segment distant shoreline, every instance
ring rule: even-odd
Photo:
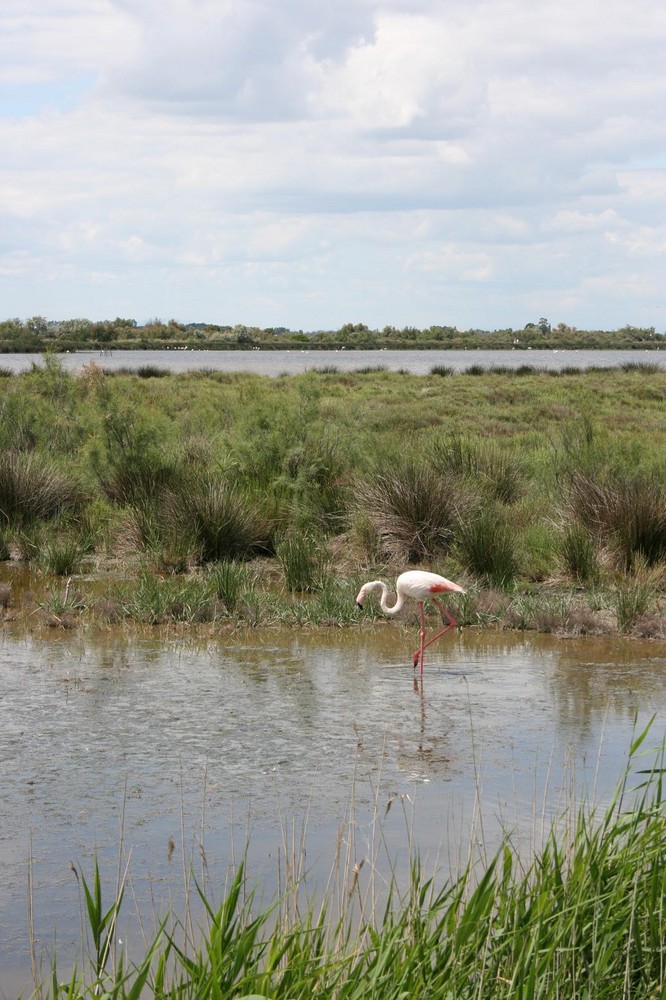
[[[184,342],[166,343],[162,341],[121,341],[110,343],[97,342],[87,343],[55,343],[50,341],[27,346],[19,346],[9,343],[0,343],[0,354],[38,354],[51,353],[60,354],[73,353],[127,351],[218,351],[230,353],[252,351],[287,353],[303,351],[318,351],[373,352],[389,350],[400,351],[442,352],[455,351],[489,351],[527,353],[534,350],[557,351],[657,351],[666,350],[666,336],[662,336],[663,343],[651,342],[611,342],[577,343],[548,341],[536,344],[490,344],[481,340],[473,342],[432,342],[394,341],[375,344],[353,344],[337,342],[315,342],[231,344],[226,342]]]

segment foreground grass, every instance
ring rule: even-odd
[[[55,972],[34,994],[42,1000],[78,1000],[96,995],[127,1000],[144,997],[202,1000],[210,998],[348,998],[352,1000],[436,997],[477,1000],[501,998],[652,998],[666,995],[666,816],[663,789],[663,750],[644,769],[640,765],[647,730],[635,738],[624,778],[604,813],[589,806],[572,807],[556,820],[540,846],[528,857],[514,847],[510,833],[493,859],[481,865],[468,864],[460,875],[442,881],[441,875],[426,876],[414,857],[406,890],[399,891],[395,882],[380,907],[361,861],[346,865],[346,892],[339,898],[330,890],[323,899],[305,904],[297,879],[271,907],[258,905],[241,864],[223,903],[217,907],[203,898],[204,918],[200,933],[193,933],[191,915],[163,923],[140,959],[131,964],[112,945],[123,894],[122,887],[110,904],[103,903],[98,871],[83,886],[83,903],[89,927],[85,958],[64,984]]]
[[[459,609],[464,623],[570,632],[618,631],[663,637],[666,566],[666,372],[652,365],[628,365],[626,369],[544,372],[526,366],[493,372],[473,366],[459,376],[442,369],[424,377],[378,370],[343,374],[330,369],[277,378],[198,372],[175,376],[162,372],[108,373],[94,364],[73,376],[48,357],[42,367],[0,378],[0,607],[8,618],[72,626],[89,621],[200,624],[347,623],[358,620],[348,601],[360,579],[394,576],[408,565],[419,565],[460,581],[472,595]],[[51,584],[35,604],[17,584],[17,561]],[[109,567],[124,584],[101,589],[90,578],[108,578]],[[61,577],[72,579],[66,602]]]

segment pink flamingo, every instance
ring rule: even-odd
[[[356,602],[359,607],[363,607],[364,600],[368,593],[377,589],[381,590],[380,605],[382,612],[392,617],[402,609],[407,598],[417,600],[421,622],[420,645],[413,655],[414,669],[420,662],[420,673],[422,678],[423,672],[424,650],[456,625],[455,620],[433,595],[444,592],[466,593],[463,587],[437,574],[424,571],[415,570],[403,573],[397,578],[396,585],[397,602],[391,607],[387,604],[388,589],[385,583],[378,580],[365,583],[357,595]],[[443,619],[448,619],[448,625],[426,642],[426,633],[424,609],[424,602],[427,599],[431,600],[439,610]]]

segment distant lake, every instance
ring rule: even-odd
[[[199,370],[230,372],[248,372],[264,375],[298,374],[307,370],[333,367],[345,372],[371,367],[381,367],[394,371],[403,371],[416,375],[428,375],[435,366],[444,366],[460,372],[472,366],[517,368],[522,365],[529,365],[540,369],[557,370],[567,367],[586,368],[592,366],[615,368],[627,363],[657,364],[666,369],[666,350],[363,350],[219,350],[125,350],[74,352],[59,356],[66,368],[76,371],[93,362],[108,370],[135,369],[148,365],[160,367],[175,373]],[[0,354],[0,368],[18,372],[28,369],[35,363],[41,363],[42,354]]]

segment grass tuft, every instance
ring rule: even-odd
[[[298,533],[285,538],[279,542],[276,548],[276,555],[283,571],[286,587],[291,592],[304,592],[321,590],[325,582],[328,569],[328,559],[313,536]]]
[[[60,470],[52,461],[40,455],[15,452],[0,452],[0,511],[4,522],[18,528],[53,519],[62,513],[75,512],[81,508],[85,499],[82,488],[76,480]]]
[[[391,559],[416,563],[448,550],[456,533],[461,513],[471,506],[469,495],[454,477],[440,474],[428,464],[408,460],[357,484],[356,509],[374,529],[386,556]]]
[[[628,473],[618,472],[600,478],[584,473],[573,473],[569,489],[569,502],[574,513],[585,527],[596,533],[598,537],[615,548],[622,568],[629,571],[638,558],[653,566],[666,556],[666,484],[660,475],[633,471]]]
[[[561,543],[562,558],[567,571],[575,580],[583,584],[595,582],[599,577],[598,556],[598,544],[594,535],[581,524],[576,522],[567,526],[562,536]]]
[[[485,580],[493,587],[505,589],[511,586],[517,576],[519,567],[515,534],[496,510],[484,509],[477,516],[462,523],[458,528],[456,549],[460,560],[473,574]]]

